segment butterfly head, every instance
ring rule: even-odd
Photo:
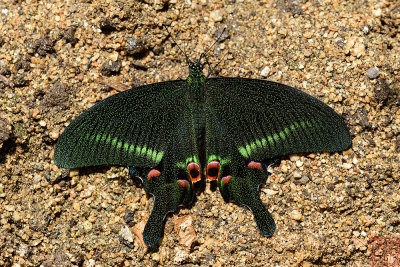
[[[189,69],[190,73],[202,73],[203,69],[203,64],[201,64],[200,60],[195,60],[194,62],[190,62],[189,65]]]

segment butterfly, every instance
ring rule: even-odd
[[[274,163],[276,159],[284,155],[303,152],[334,152],[344,150],[351,146],[351,137],[344,121],[333,109],[317,99],[290,86],[266,80],[222,77],[210,78],[203,74],[203,65],[200,59],[193,61],[188,60],[189,74],[186,80],[175,80],[145,85],[115,94],[99,102],[73,120],[61,135],[55,148],[54,161],[57,166],[68,169],[107,164],[128,166],[130,175],[141,177],[146,193],[154,197],[154,206],[144,229],[143,238],[147,246],[155,247],[163,233],[164,222],[168,213],[176,211],[180,205],[190,205],[195,199],[195,187],[198,182],[206,179],[217,185],[224,199],[248,208],[254,214],[254,218],[261,234],[268,237],[273,235],[276,227],[272,216],[260,198],[259,186],[266,182],[268,175],[267,166]]]

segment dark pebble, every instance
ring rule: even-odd
[[[23,69],[25,71],[29,71],[30,69],[30,64],[31,60],[30,56],[26,55],[23,55],[23,56],[19,58],[15,64],[15,68],[18,70]]]
[[[68,43],[70,43],[74,46],[79,40],[79,39],[75,37],[76,29],[76,27],[74,26],[71,27],[65,30],[65,32],[63,34],[63,39]]]
[[[29,82],[26,78],[24,74],[18,74],[14,77],[13,82],[14,86],[17,87],[23,87],[28,85],[29,83]]]
[[[0,119],[0,148],[4,142],[9,139],[11,132],[9,129],[9,124],[5,121]]]
[[[108,61],[103,64],[101,68],[101,73],[105,76],[111,76],[119,73],[121,69],[121,66],[122,64],[120,60],[116,60],[118,61]]]
[[[56,52],[54,48],[54,42],[51,38],[47,37],[43,37],[45,38],[41,38],[33,43],[32,46],[33,51],[37,53],[41,56],[43,57],[47,55],[45,54],[51,54]]]
[[[383,103],[386,102],[389,97],[390,93],[390,89],[388,85],[384,79],[379,79],[376,85],[375,84],[374,93],[375,99],[379,102]]]
[[[9,68],[7,66],[0,64],[0,75],[7,76],[11,74],[11,72]]]
[[[126,44],[125,49],[128,55],[130,55],[136,58],[139,58],[143,56],[147,50],[147,47],[145,43],[142,39],[128,38],[126,38]]]
[[[117,30],[117,29],[114,24],[111,20],[112,19],[106,18],[102,18],[99,23],[99,26],[102,32],[106,34],[108,34],[112,32]]]
[[[300,183],[304,185],[308,183],[309,182],[309,178],[305,176],[303,176],[299,181]]]
[[[135,212],[128,209],[126,213],[123,218],[129,227],[130,227],[134,226],[135,223],[134,218]]]
[[[41,108],[46,108],[58,106],[62,108],[65,108],[67,103],[69,99],[70,92],[69,88],[65,87],[61,82],[57,82],[46,92],[41,103]]]

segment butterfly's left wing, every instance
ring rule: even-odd
[[[141,174],[146,192],[154,196],[154,207],[144,231],[144,240],[148,246],[155,246],[162,233],[164,219],[167,213],[176,210],[180,204],[187,204],[192,200],[193,194],[190,181],[189,172],[186,165],[186,161],[197,156],[197,145],[194,137],[190,105],[187,94],[187,82],[179,80],[146,85],[122,92],[105,99],[84,112],[73,121],[61,135],[56,146],[54,154],[54,161],[57,166],[64,168],[75,168],[107,164],[129,166],[132,174],[133,167],[142,170]]]
[[[206,100],[208,124],[207,141],[208,163],[217,155],[221,163],[221,173],[218,181],[221,192],[226,200],[233,199],[236,203],[249,207],[253,212],[259,229],[264,235],[269,236],[273,234],[275,227],[272,217],[259,199],[258,188],[267,178],[266,172],[260,163],[269,164],[275,157],[302,152],[333,152],[347,149],[351,144],[351,138],[348,130],[342,118],[323,102],[292,87],[270,81],[239,78],[211,78],[206,81]]]
[[[189,204],[193,201],[194,193],[192,186],[190,172],[188,168],[188,163],[193,162],[197,163],[197,147],[195,146],[194,131],[192,125],[191,111],[188,105],[184,105],[180,114],[176,125],[172,132],[171,138],[169,146],[157,170],[154,169],[155,175],[148,174],[147,178],[143,178],[144,187],[147,193],[153,195],[154,199],[154,206],[151,214],[146,224],[143,234],[143,241],[150,247],[155,246],[162,235],[163,231],[165,218],[168,213],[173,212],[181,205],[185,204]],[[159,168],[161,172],[159,177],[157,172]]]

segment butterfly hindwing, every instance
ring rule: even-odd
[[[146,224],[143,234],[143,241],[150,247],[155,246],[162,235],[165,218],[168,213],[176,211],[180,205],[186,205],[191,203],[193,199],[193,193],[191,181],[187,168],[188,163],[198,161],[198,156],[196,142],[194,135],[194,129],[191,122],[191,111],[189,105],[184,105],[182,108],[175,126],[172,130],[172,136],[163,159],[159,167],[159,176],[145,179],[143,181],[146,192],[154,197],[154,204],[152,212]],[[187,103],[184,98],[179,101]]]
[[[206,131],[207,163],[218,161],[220,165],[219,177],[217,183],[224,200],[228,201],[232,200],[238,205],[247,207],[253,212],[254,218],[261,233],[266,236],[271,236],[275,230],[275,223],[273,218],[260,198],[259,191],[259,186],[267,180],[267,172],[249,168],[247,165],[248,160],[241,155],[234,144],[232,136],[231,136],[221,117],[222,113],[216,111],[210,103],[211,101],[206,101],[206,116],[207,120],[206,127]]]

